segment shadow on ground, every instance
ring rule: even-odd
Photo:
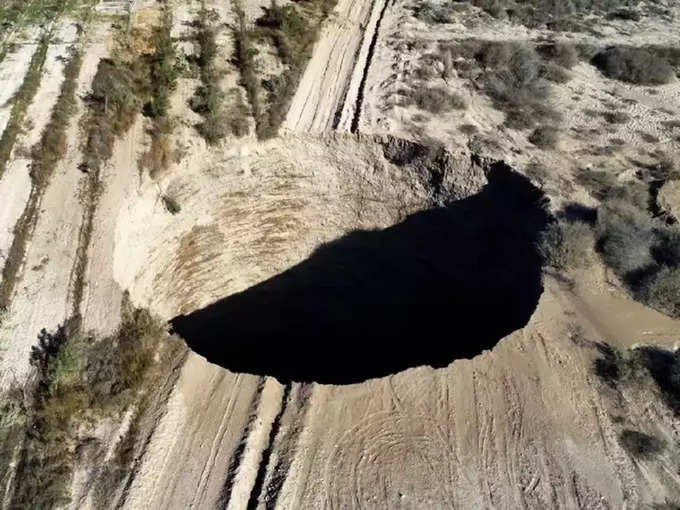
[[[470,358],[495,345],[499,339],[526,324],[542,292],[540,258],[535,249],[536,238],[547,222],[543,195],[529,181],[502,164],[495,164],[488,172],[489,183],[480,193],[443,207],[414,214],[398,225],[379,231],[356,231],[318,248],[309,258],[281,274],[236,295],[229,296],[201,310],[171,320],[173,328],[195,352],[232,371],[274,376],[281,381],[310,381],[339,384],[358,382],[420,365],[445,366],[457,358]]]

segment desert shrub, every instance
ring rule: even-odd
[[[124,304],[122,324],[115,334],[100,340],[83,336],[69,326],[61,326],[54,332],[42,331],[31,353],[30,361],[36,372],[36,380],[29,392],[28,404],[25,410],[25,425],[21,449],[17,462],[15,482],[8,496],[10,508],[52,508],[69,504],[69,489],[79,449],[93,445],[92,430],[107,420],[117,421],[125,410],[140,407],[144,398],[157,384],[163,370],[171,369],[173,358],[179,354],[179,345],[161,342],[168,336],[164,325],[142,310],[136,310]],[[125,467],[128,473],[133,458]]]
[[[521,129],[533,127],[538,119],[542,117],[554,120],[559,120],[559,115],[546,104],[549,93],[549,85],[541,77],[543,70],[541,60],[532,48],[523,44],[488,43],[477,56],[485,65],[495,67],[488,74],[485,81],[487,93],[494,101],[498,107],[507,112],[506,124],[510,127]]]
[[[215,66],[215,60],[217,53],[216,32],[214,26],[217,15],[214,11],[203,9],[199,15],[197,41],[199,50],[197,61],[201,83],[189,103],[193,111],[202,115],[203,121],[195,126],[200,135],[204,138],[209,145],[215,145],[228,135],[229,129],[226,112],[223,107],[225,96],[219,84],[219,74]]]
[[[476,134],[479,130],[477,126],[473,124],[463,124],[458,127],[459,131],[469,136]]]
[[[448,3],[441,5],[433,5],[428,2],[422,3],[416,6],[413,11],[416,18],[426,23],[433,24],[440,24],[451,23],[453,19],[453,16],[456,11],[453,3]]]
[[[608,18],[613,19],[629,20],[634,21],[641,21],[641,16],[640,12],[634,9],[626,8],[621,8],[608,13]]]
[[[567,70],[562,67],[551,62],[548,62],[542,66],[541,71],[541,76],[547,80],[557,84],[567,83],[571,78],[571,74]]]
[[[578,63],[579,57],[579,53],[576,47],[572,44],[565,42],[558,42],[556,43],[539,46],[537,48],[538,53],[546,59],[566,69],[570,69]]]
[[[529,141],[533,144],[542,149],[555,149],[559,140],[559,130],[553,126],[543,125],[536,128],[530,136]]]
[[[659,141],[658,137],[655,136],[649,133],[639,130],[638,129],[637,133],[644,142],[649,143],[658,143]]]
[[[237,8],[238,25],[235,31],[236,62],[241,72],[241,81],[246,90],[256,123],[257,138],[264,139],[275,136],[284,120],[307,63],[312,54],[313,46],[317,39],[323,22],[335,5],[336,0],[308,0],[283,6],[272,0],[270,6],[263,8],[264,14],[255,21],[255,29],[249,33],[245,21],[245,16],[241,8]],[[285,69],[278,75],[271,77],[262,83],[263,90],[266,94],[267,110],[263,109],[260,103],[259,86],[256,76],[253,57],[255,52],[249,41],[251,37],[271,40]]]
[[[611,190],[617,183],[615,176],[611,172],[588,169],[581,169],[576,177],[576,182],[586,188],[590,195],[599,200],[603,200]]]
[[[597,343],[595,346],[601,355],[593,361],[593,367],[595,374],[605,382],[611,386],[615,386],[622,374],[621,366],[622,362],[621,358],[618,352],[613,349],[609,344],[603,343]]]
[[[236,10],[238,24],[234,29],[233,33],[234,45],[234,56],[233,61],[238,68],[240,73],[240,84],[246,91],[246,95],[253,116],[257,122],[261,119],[262,111],[260,100],[259,83],[257,77],[254,57],[258,52],[252,45],[251,37],[248,30],[245,12],[238,6]]]
[[[165,208],[170,214],[174,215],[180,212],[181,208],[178,202],[172,197],[168,195],[163,195],[161,198]]]
[[[150,79],[152,90],[152,97],[148,107],[149,114],[153,117],[162,117],[167,116],[169,104],[169,98],[170,94],[175,88],[177,79],[179,75],[179,69],[176,56],[176,48],[173,42],[170,34],[171,26],[171,21],[168,17],[163,26],[156,31],[155,42],[155,51],[151,59]]]
[[[591,63],[597,67],[606,77],[639,85],[659,85],[668,83],[674,79],[674,70],[666,59],[647,49],[619,46],[615,46],[600,51],[591,59]]]
[[[652,307],[672,317],[680,317],[680,267],[675,267],[671,268],[664,266],[646,281],[641,291],[643,300]]]
[[[662,440],[648,434],[628,429],[624,429],[620,435],[619,439],[622,447],[632,456],[639,459],[649,459],[654,457],[660,453],[666,445]]]
[[[668,121],[664,121],[661,123],[664,127],[670,131],[674,130],[675,129],[680,129],[680,120],[676,119],[675,119]]]
[[[634,7],[635,4],[627,0],[616,1],[608,0],[527,0],[520,2],[509,0],[468,0],[474,5],[480,8],[493,17],[499,19],[509,18],[513,22],[533,28],[544,25],[553,30],[576,31],[583,31],[587,29],[587,25],[580,21],[579,17],[590,12],[600,12],[607,13],[617,11],[629,5]]]
[[[468,106],[462,97],[443,88],[439,87],[422,87],[410,92],[411,95],[410,100],[420,109],[432,113],[438,113],[447,112],[456,109],[464,109]]]
[[[90,95],[88,99],[92,103],[99,105],[99,109],[109,117],[112,131],[116,133],[123,133],[131,126],[136,114],[141,112],[143,104],[139,91],[141,84],[133,69],[120,62],[109,59],[102,59],[94,78]]]
[[[625,278],[629,277],[654,265],[654,261],[651,250],[656,241],[653,221],[645,212],[626,202],[619,200],[610,200],[599,208],[597,224],[599,247],[605,261],[616,273]]]
[[[582,267],[586,267],[593,262],[594,248],[594,236],[591,228],[587,223],[579,221],[570,222],[561,219],[549,224],[540,237],[538,247],[540,253],[545,263],[555,268],[567,270]]]
[[[625,112],[621,111],[607,111],[602,113],[602,117],[606,120],[605,121],[611,124],[620,124],[627,123],[630,119],[630,115]]]
[[[680,351],[677,350],[671,351],[652,346],[644,346],[635,349],[635,353],[655,382],[666,404],[673,412],[676,417],[680,416]]]
[[[627,200],[612,197],[598,209],[597,232],[598,248],[605,262],[620,276],[635,298],[660,311],[674,317],[680,316],[680,232],[675,227],[666,225],[653,218],[644,210]]]
[[[488,41],[469,39],[440,47],[441,51],[450,54],[451,64],[457,71],[459,75],[474,81],[474,86],[483,90],[493,101],[496,107],[506,113],[505,125],[517,129],[526,129],[534,127],[538,120],[561,121],[561,115],[548,104],[551,87],[550,80],[562,82],[569,79],[568,72],[551,62],[546,63],[529,43]]]

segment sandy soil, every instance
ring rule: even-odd
[[[10,101],[16,92],[20,87],[30,64],[31,58],[37,46],[33,44],[23,44],[18,46],[14,51],[8,54],[0,64],[0,80],[4,85],[0,91],[0,134],[3,132],[10,118],[12,106]]]
[[[360,79],[362,75],[371,34],[370,28],[374,27],[380,1],[340,0],[329,22],[323,30],[312,57],[301,80],[287,116],[284,128],[299,132],[320,133],[351,122],[352,114]]]
[[[78,242],[79,229],[83,210],[80,198],[80,183],[83,175],[77,168],[80,159],[78,114],[76,115],[68,129],[69,146],[42,198],[41,208],[50,214],[41,214],[32,232],[19,282],[16,286],[12,304],[0,331],[5,349],[2,359],[2,382],[7,383],[10,376],[22,380],[29,369],[28,355],[42,327],[52,331],[72,313],[70,300],[72,269]],[[77,97],[84,97],[90,86],[100,58],[106,54],[106,46],[94,44],[87,48],[78,82]],[[36,98],[51,97],[55,101],[59,88],[63,64],[58,59],[48,59],[48,70],[56,65],[57,78],[41,82],[49,89],[45,94],[38,93]],[[50,110],[41,110],[42,126],[48,121]],[[54,51],[66,52],[66,46],[59,46]]]

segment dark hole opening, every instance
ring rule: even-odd
[[[488,184],[476,195],[412,215],[397,225],[378,231],[355,231],[317,249],[309,258],[277,276],[188,315],[172,319],[173,330],[185,339],[192,350],[231,371],[273,376],[283,382],[304,381],[339,384],[359,382],[420,365],[443,367],[458,358],[470,358],[495,345],[501,338],[526,324],[542,293],[541,260],[535,246],[538,234],[548,222],[544,195],[525,178],[500,162],[488,169]]]

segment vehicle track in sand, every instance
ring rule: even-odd
[[[312,55],[290,107],[284,126],[288,130],[313,134],[319,134],[333,130],[349,131],[357,108],[361,103],[358,97],[366,80],[364,74],[369,70],[372,53],[371,49],[376,44],[380,22],[389,2],[388,0],[373,0],[369,2],[354,0],[340,0],[316,44]]]

